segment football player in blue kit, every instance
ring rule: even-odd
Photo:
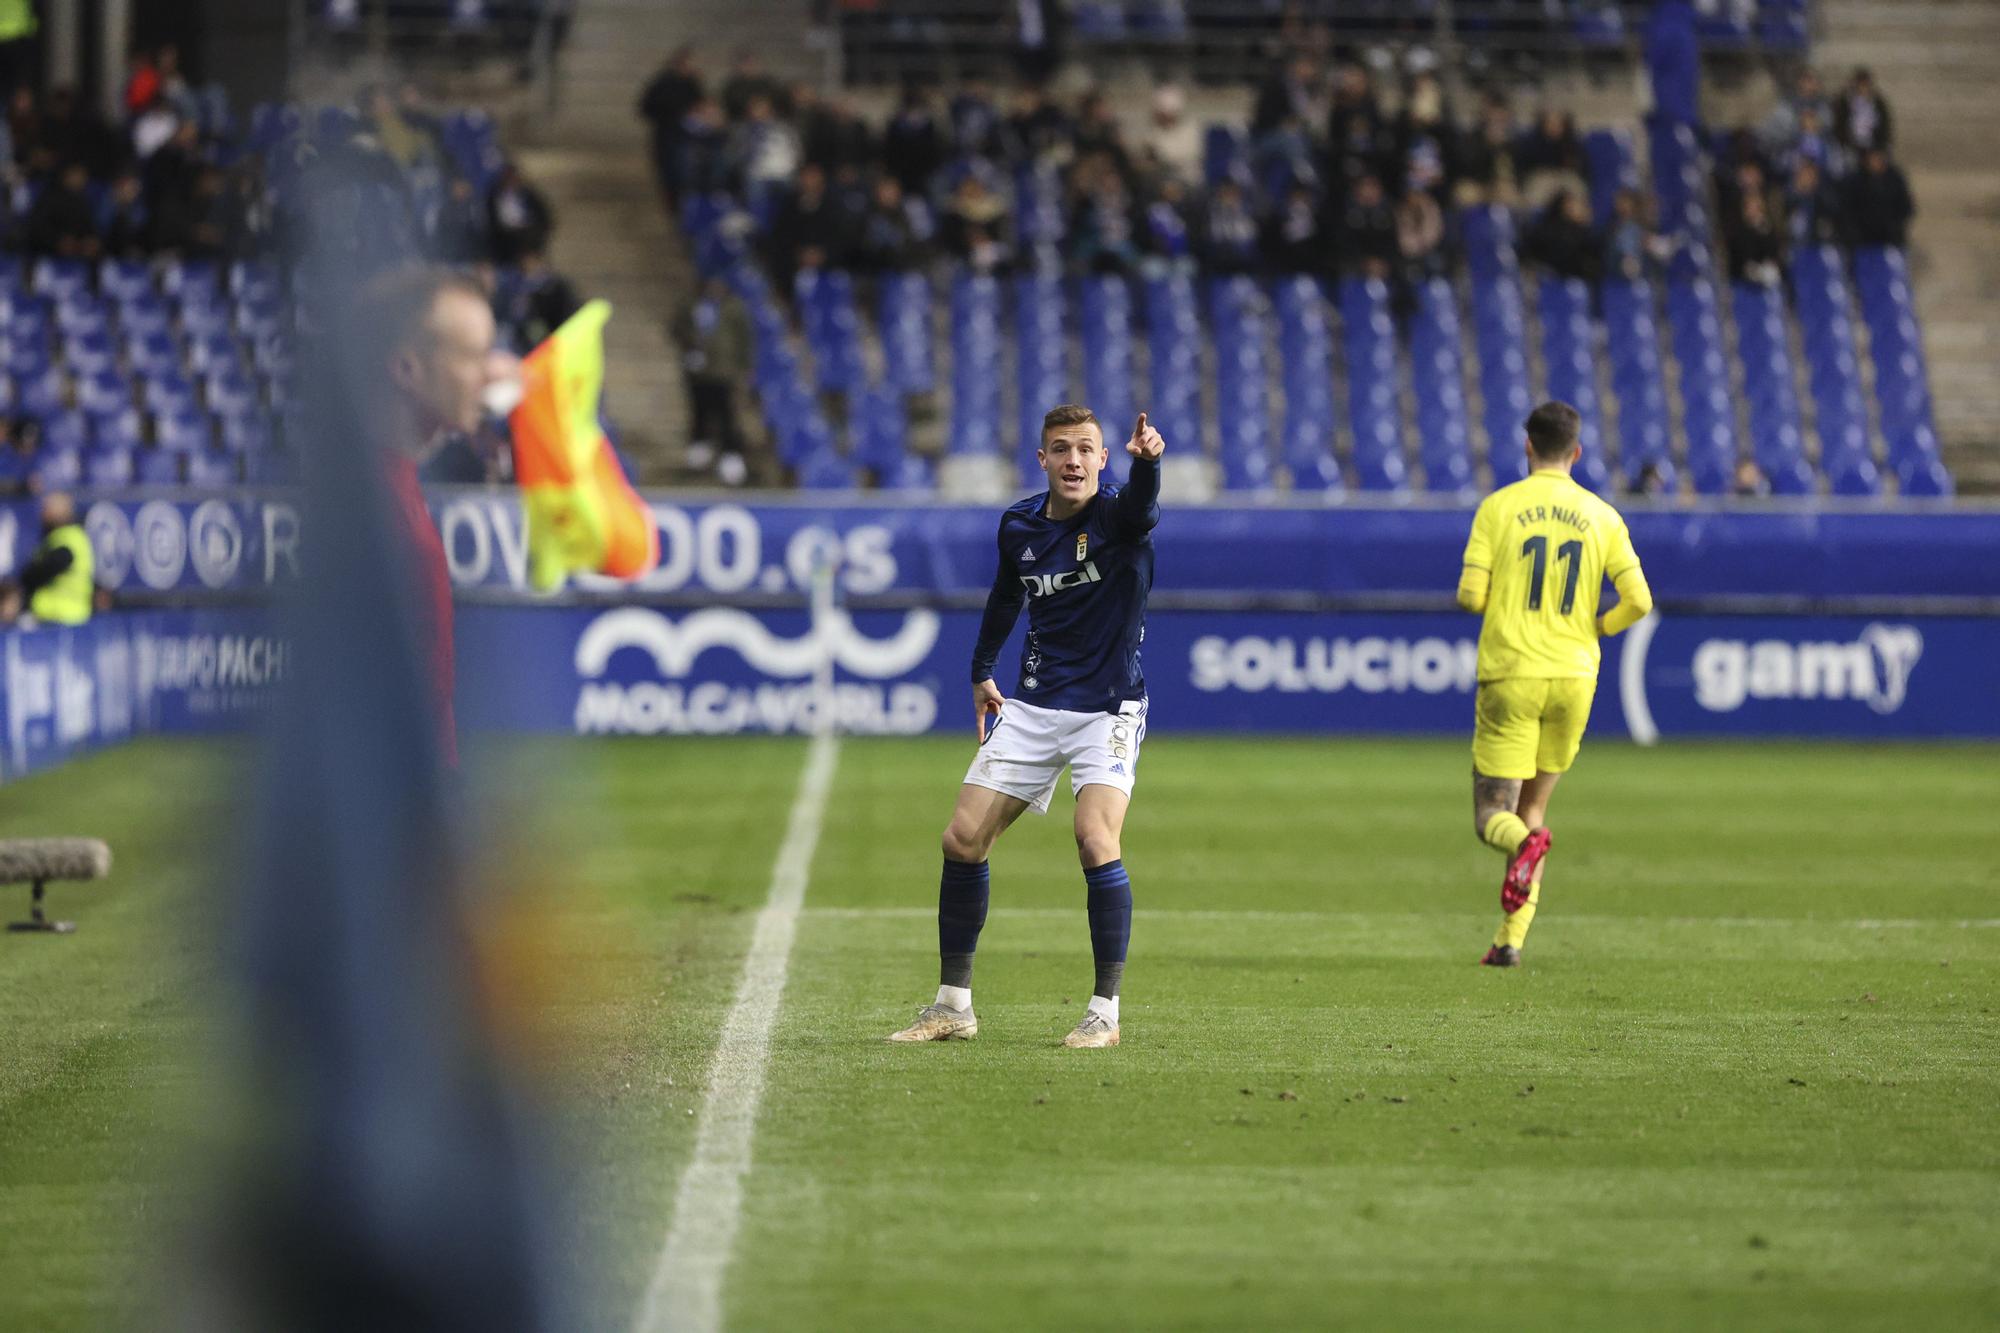
[[[971,998],[972,960],[989,901],[988,853],[996,840],[1026,809],[1046,813],[1060,775],[1068,767],[1075,799],[1075,834],[1085,878],[1095,980],[1085,1014],[1063,1044],[1091,1049],[1119,1044],[1119,990],[1130,931],[1132,895],[1119,844],[1146,727],[1146,696],[1139,655],[1154,564],[1151,534],[1159,519],[1161,437],[1142,412],[1125,447],[1133,462],[1126,485],[1099,485],[1107,454],[1098,421],[1086,407],[1062,404],[1045,415],[1038,459],[1049,479],[1048,490],[1009,507],[998,526],[998,567],[972,660],[973,701],[979,746],[942,839],[944,859],[939,901],[940,984],[935,1001],[889,1041],[910,1042],[972,1038],[978,1029]],[[994,664],[1025,603],[1030,618],[1016,693],[1005,698],[993,678]]]

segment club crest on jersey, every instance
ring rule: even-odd
[[[1088,533],[1078,533],[1076,549],[1076,560],[1080,563],[1087,559],[1088,543]]]
[[[1018,576],[1029,596],[1039,597],[1101,581],[1101,575],[1091,561],[1078,569],[1063,573],[1042,575],[1025,574]]]

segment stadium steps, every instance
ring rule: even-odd
[[[1990,127],[2000,122],[2000,83],[1992,78],[1994,52],[2000,49],[2000,7],[1989,0],[1823,0],[1824,35],[1816,61],[1836,87],[1854,65],[1868,65],[1891,102],[1898,147],[1918,207],[1908,264],[1924,334],[1943,456],[1963,493],[2000,493],[2000,381],[1992,373],[2000,358],[2000,210],[1995,209]]]

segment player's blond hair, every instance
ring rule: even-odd
[[[1077,404],[1061,404],[1046,412],[1042,425],[1041,439],[1045,443],[1051,430],[1085,424],[1098,425],[1100,437],[1102,433],[1101,425],[1090,408]]]

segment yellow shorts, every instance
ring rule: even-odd
[[[1513,678],[1481,682],[1477,688],[1475,733],[1472,747],[1475,772],[1488,777],[1528,780],[1538,772],[1561,773],[1570,767],[1579,751],[1597,684],[1594,678]]]

